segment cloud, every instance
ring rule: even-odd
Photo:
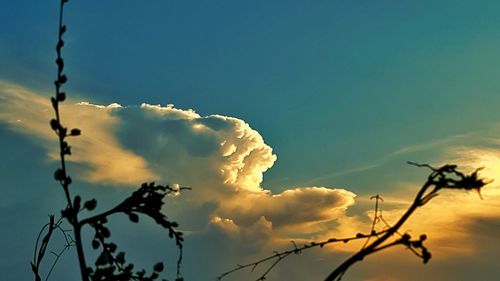
[[[500,242],[498,238],[500,223],[500,219],[481,219],[479,218],[464,224],[463,232],[475,234],[469,239],[459,239],[458,233],[451,233],[449,240],[454,239],[466,244],[473,250],[466,252],[455,252],[451,255],[444,255],[436,250],[436,245],[433,245],[429,248],[433,255],[431,261],[425,265],[420,262],[408,251],[402,248],[394,249],[386,252],[382,252],[373,257],[365,259],[364,262],[351,269],[347,273],[348,278],[357,275],[361,275],[359,279],[353,278],[353,280],[402,280],[414,281],[425,280],[476,280],[493,281],[498,279],[498,261],[500,257],[500,252],[496,250],[500,248]]]
[[[155,174],[148,169],[146,161],[121,145],[119,141],[112,133],[115,127],[119,125],[120,120],[113,116],[113,112],[121,107],[115,103],[108,106],[96,106],[85,103],[78,103],[74,100],[70,100],[62,106],[64,125],[70,128],[77,127],[84,133],[85,137],[72,138],[69,142],[73,149],[73,155],[67,160],[80,164],[83,171],[79,176],[89,181],[114,184],[138,184],[147,180],[158,178]],[[10,125],[12,129],[29,135],[39,140],[48,150],[48,154],[51,159],[58,159],[56,139],[49,126],[49,120],[53,118],[53,112],[48,95],[42,96],[19,86],[0,82],[0,120]],[[70,111],[72,114],[63,114]]]
[[[272,167],[277,158],[259,133],[243,120],[232,117],[217,115],[202,116],[193,110],[176,109],[172,104],[166,106],[143,104],[138,106],[98,105],[69,99],[62,108],[64,124],[82,129],[82,136],[69,140],[74,152],[69,159],[74,165],[73,174],[90,183],[128,187],[136,186],[145,181],[156,181],[187,186],[194,188],[168,204],[167,211],[188,233],[187,239],[204,248],[209,240],[220,259],[232,258],[223,265],[238,263],[240,257],[267,254],[272,250],[282,247],[288,248],[291,239],[298,242],[334,237],[347,237],[359,232],[368,232],[371,218],[369,194],[356,197],[354,193],[340,188],[316,186],[285,188],[279,193],[274,193],[262,186],[263,174]],[[403,228],[416,235],[426,233],[429,237],[429,248],[440,259],[478,254],[479,244],[463,243],[477,234],[472,228],[481,226],[481,233],[495,230],[495,223],[477,224],[482,220],[495,221],[500,218],[500,190],[498,186],[500,171],[499,137],[491,133],[480,142],[474,141],[480,133],[452,137],[448,139],[400,150],[384,158],[382,162],[351,171],[365,175],[371,170],[374,176],[365,180],[385,186],[384,217],[392,224],[411,202],[413,194],[421,183],[413,180],[403,180],[405,174],[391,173],[402,178],[380,177],[382,170],[394,172],[386,166],[411,154],[431,154],[442,162],[452,162],[471,167],[485,166],[483,176],[498,180],[482,192],[485,201],[480,200],[475,192],[444,192],[415,214]],[[48,124],[53,114],[48,97],[10,83],[0,83],[0,121],[13,130],[27,135],[47,150],[48,159],[57,160],[55,137]],[[327,250],[314,255],[316,265],[330,266],[332,260],[339,261]],[[382,259],[407,266],[415,263],[414,259],[395,260],[393,254],[383,255]],[[359,245],[352,243],[327,248],[338,252],[340,248],[352,251],[359,249]],[[377,280],[375,276],[358,274],[364,280]],[[304,272],[299,276],[310,276],[318,272]],[[279,271],[286,276],[286,266]]]
[[[264,245],[268,244],[273,235],[273,230],[272,223],[264,217],[261,217],[251,224],[245,227],[241,227],[235,224],[233,220],[214,216],[204,233],[206,236],[214,238],[213,240],[224,241],[233,251],[236,250],[241,254],[258,252],[262,247]],[[236,249],[235,245],[241,245]]]
[[[114,113],[123,123],[117,130],[117,135],[125,146],[148,160],[151,170],[158,174],[162,180],[200,187],[205,186],[217,186],[220,193],[224,188],[228,192],[233,192],[241,189],[251,191],[261,191],[262,174],[272,166],[276,159],[271,147],[266,144],[261,135],[242,120],[235,118],[218,115],[201,116],[191,110],[179,110],[170,105],[164,106],[143,104],[139,107],[127,107],[121,108]],[[201,195],[206,198],[212,196],[203,192],[204,188]]]
[[[300,188],[289,189],[277,194],[272,194],[268,192],[253,193],[239,196],[242,200],[235,200],[226,207],[226,213],[233,215],[238,223],[244,225],[253,223],[261,217],[271,220],[275,228],[279,228],[284,226],[289,227],[311,223],[316,223],[331,220],[339,217],[343,215],[348,206],[353,205],[355,195],[351,192],[341,189],[318,187],[302,187]],[[308,225],[306,229],[303,228],[299,231],[306,232],[314,230]]]
[[[180,110],[171,105],[164,106],[143,104],[139,107],[122,107],[112,113],[123,122],[115,131],[124,146],[145,159],[153,173],[160,175],[161,180],[194,187],[193,191],[187,192],[182,199],[189,207],[177,206],[176,213],[190,212],[189,221],[204,215],[206,208],[196,207],[198,211],[193,211],[192,207],[209,202],[218,207],[212,211],[212,219],[204,223],[218,226],[219,231],[227,231],[233,234],[244,233],[247,238],[254,232],[246,231],[263,221],[269,222],[269,227],[277,238],[277,232],[287,228],[302,232],[312,230],[313,226],[325,221],[334,220],[343,213],[348,206],[353,204],[355,195],[345,190],[321,187],[306,187],[290,189],[278,194],[273,194],[261,186],[264,172],[271,167],[276,160],[271,148],[264,141],[261,135],[242,120],[236,118],[218,115],[201,116],[192,110]],[[200,231],[205,225],[200,224],[191,226]],[[242,235],[231,235],[233,241]],[[262,237],[254,237],[257,241]]]
[[[75,126],[82,130],[83,136],[70,140],[74,153],[68,160],[84,165],[88,171],[81,176],[86,180],[99,183],[136,185],[148,180],[159,180],[199,185],[212,184],[222,184],[244,189],[257,191],[261,189],[262,173],[272,166],[277,157],[272,154],[272,149],[264,143],[263,138],[245,122],[236,118],[214,115],[202,117],[192,110],[179,110],[170,105],[164,106],[144,104],[138,107],[123,107],[116,103],[105,106],[71,100],[63,104],[62,111],[64,124],[69,127]],[[47,147],[54,147],[55,138],[47,122],[54,117],[48,96],[42,96],[17,85],[0,82],[0,120],[9,124],[13,129],[41,139]],[[52,159],[57,159],[57,151],[53,149],[49,152]]]
[[[272,166],[276,159],[271,147],[267,145],[261,135],[241,119],[218,115],[201,116],[194,111],[177,109],[172,105],[165,106],[145,104],[138,106],[122,106],[115,104],[104,106],[69,99],[62,108],[63,123],[82,129],[82,136],[70,140],[74,153],[69,159],[85,172],[78,173],[81,179],[92,183],[135,186],[144,181],[158,181],[192,187],[194,191],[186,192],[173,212],[193,223],[188,224],[192,230],[200,231],[208,227],[234,234],[238,233],[246,237],[261,234],[251,231],[257,225],[286,237],[285,229],[299,232],[318,231],[320,223],[341,217],[349,205],[354,203],[354,193],[341,189],[318,187],[297,187],[275,194],[261,186],[264,172]],[[2,83],[0,87],[0,93],[2,98],[0,119],[16,130],[40,139],[52,160],[58,159],[53,133],[47,124],[53,113],[48,98],[16,85]]]

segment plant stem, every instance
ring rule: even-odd
[[[343,274],[355,263],[364,259],[364,257],[376,251],[377,247],[383,243],[388,239],[394,235],[413,213],[417,208],[421,206],[422,200],[428,188],[432,185],[432,181],[427,181],[422,187],[412,204],[395,225],[388,229],[386,233],[365,248],[356,253],[340,265],[333,271],[328,275],[325,281],[333,281],[340,280]]]
[[[54,97],[53,104],[54,109],[58,126],[57,130],[59,143],[61,169],[63,178],[60,182],[63,188],[67,202],[66,212],[67,216],[66,218],[73,227],[75,239],[75,244],[77,251],[82,280],[83,281],[89,281],[89,276],[86,264],[81,235],[81,227],[78,220],[78,207],[73,204],[69,190],[69,186],[71,182],[70,178],[67,174],[65,160],[66,150],[68,146],[64,139],[67,137],[65,128],[63,131],[62,127],[59,109],[59,98],[61,94],[60,87],[65,81],[62,79],[64,75],[62,74],[63,68],[58,62],[58,68],[56,84],[56,96]],[[63,24],[63,18],[64,6],[67,0],[61,0],[60,3],[59,26],[58,35],[57,60],[62,62],[61,49],[63,45],[62,36],[64,32],[65,28]]]

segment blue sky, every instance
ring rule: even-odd
[[[212,274],[237,259],[246,259],[263,253],[259,247],[271,241],[289,240],[302,231],[315,239],[323,235],[346,234],[354,225],[362,225],[370,208],[367,198],[376,193],[385,194],[396,201],[409,198],[426,176],[425,172],[406,165],[405,161],[412,160],[437,164],[453,161],[466,166],[487,166],[485,173],[493,179],[499,175],[500,103],[499,4],[495,1],[420,1],[413,3],[390,1],[148,1],[83,1],[71,0],[66,13],[67,34],[64,55],[69,82],[67,88],[74,104],[86,100],[90,105],[71,105],[69,122],[83,129],[82,141],[74,146],[82,151],[73,162],[80,185],[79,190],[107,198],[120,197],[137,181],[153,178],[168,182],[210,187],[196,189],[170,211],[189,226],[195,246],[216,231],[229,231],[224,219],[231,220],[240,234],[269,228],[251,254],[229,247],[208,266],[205,274]],[[42,129],[48,118],[46,109],[56,70],[54,64],[58,1],[31,1],[4,2],[0,18],[0,127],[5,158],[1,175],[5,181],[2,222],[11,224],[8,217],[21,212],[26,219],[38,219],[35,226],[16,225],[15,232],[22,233],[24,250],[15,255],[16,265],[7,270],[12,277],[27,274],[21,262],[45,213],[58,212],[52,205],[55,199],[24,196],[31,185],[47,191],[53,186],[48,176],[55,165],[50,156],[54,148],[49,135]],[[466,203],[483,212],[469,212],[460,218],[464,234],[475,226],[486,234],[497,233],[499,218],[496,188],[491,188],[484,201],[478,201],[474,194]],[[337,212],[326,208],[328,200],[308,202],[319,205],[318,215],[301,222],[284,220],[280,204],[305,207],[309,203],[299,200],[301,192],[333,200]],[[483,249],[472,243],[466,250],[454,245],[462,255],[438,259],[430,270],[429,278],[454,280],[448,266],[456,266]],[[251,210],[233,203],[246,197],[225,198],[224,192],[231,189],[267,190],[290,201],[263,196],[252,198],[261,206],[260,210]],[[325,222],[340,224],[337,229],[307,232],[300,223]],[[378,280],[376,266],[369,265],[353,275],[352,280]],[[132,162],[126,170],[138,177],[126,177],[126,173],[105,173],[106,166]],[[30,174],[24,189],[9,189],[23,169]],[[486,264],[481,280],[493,280],[498,274]],[[104,163],[98,156],[106,147],[115,163]],[[409,259],[407,272],[422,270],[417,261]],[[169,146],[149,140],[146,136],[168,139]],[[284,269],[274,276],[275,280],[289,280]],[[458,218],[445,216],[450,228],[456,227]],[[314,258],[330,261],[329,253],[315,253]],[[240,161],[230,144],[248,156]],[[231,154],[241,166],[233,167],[227,162]],[[23,161],[29,151],[32,158],[29,169]],[[117,102],[121,109],[97,107]],[[205,280],[202,273],[192,273],[193,280]],[[440,237],[444,229],[426,230]],[[308,276],[322,277],[319,269]],[[429,215],[440,216],[430,206]],[[470,272],[477,274],[478,266],[471,266]],[[396,213],[400,205],[388,205]],[[143,103],[164,107],[139,106]],[[32,210],[25,207],[37,201]],[[456,200],[450,197],[440,203]]]

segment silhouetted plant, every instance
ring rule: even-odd
[[[167,230],[170,238],[174,239],[179,250],[179,257],[177,263],[176,281],[183,281],[180,272],[182,258],[183,238],[182,233],[177,230],[178,224],[170,220],[161,212],[164,197],[173,193],[177,193],[186,188],[174,188],[153,183],[145,183],[137,190],[112,209],[83,219],[78,218],[82,210],[93,211],[97,205],[97,199],[92,199],[83,203],[80,196],[71,197],[70,188],[72,180],[68,173],[66,165],[66,157],[71,155],[71,148],[66,138],[79,136],[82,132],[76,128],[70,130],[62,125],[60,111],[60,105],[67,99],[62,87],[68,80],[64,72],[64,61],[61,54],[64,43],[62,38],[66,30],[63,20],[64,7],[70,0],[60,0],[58,39],[56,47],[57,77],[55,81],[55,96],[50,99],[56,117],[50,121],[50,126],[57,136],[59,145],[60,166],[53,174],[63,189],[67,205],[61,212],[61,218],[55,222],[54,216],[49,216],[49,222],[41,229],[36,240],[33,260],[31,266],[36,281],[41,281],[40,266],[45,257],[50,240],[55,233],[61,233],[66,243],[60,252],[51,252],[54,256],[54,260],[45,278],[47,280],[62,254],[72,247],[76,247],[82,281],[127,281],[131,280],[146,281],[157,280],[164,267],[162,262],[156,263],[149,274],[144,269],[134,270],[134,264],[126,261],[124,251],[118,251],[118,246],[110,241],[111,231],[106,225],[110,216],[119,213],[127,215],[131,222],[138,223],[140,214],[150,217],[159,225]],[[480,191],[487,182],[477,176],[479,169],[469,174],[458,171],[456,165],[445,165],[437,169],[430,165],[408,162],[412,165],[429,168],[432,172],[417,194],[412,204],[394,225],[390,225],[383,217],[379,209],[379,202],[383,199],[378,195],[374,196],[375,202],[375,213],[370,233],[361,233],[345,238],[331,238],[324,241],[314,242],[299,246],[292,240],[293,248],[269,256],[254,262],[237,266],[219,276],[218,281],[237,271],[249,268],[253,271],[261,264],[270,263],[256,280],[265,280],[268,274],[283,260],[293,254],[300,254],[302,251],[335,243],[347,243],[354,240],[366,239],[361,249],[337,267],[326,277],[326,281],[340,280],[349,268],[367,256],[394,246],[401,245],[407,248],[425,263],[430,260],[431,254],[424,244],[427,237],[424,233],[415,239],[407,233],[401,233],[400,229],[416,209],[424,205],[437,196],[439,191],[445,189],[459,189]],[[93,267],[87,266],[81,232],[84,226],[88,226],[95,230],[91,245],[94,250],[100,250]],[[61,228],[62,221],[67,221],[72,227],[72,231]],[[375,230],[376,222],[383,222],[386,227],[380,231]]]
[[[135,271],[133,263],[127,263],[125,259],[125,252],[121,251],[117,253],[117,245],[109,241],[111,231],[106,225],[108,218],[112,215],[120,213],[127,215],[130,221],[138,223],[140,214],[150,217],[158,224],[167,230],[170,238],[174,239],[179,250],[179,257],[177,263],[177,281],[183,280],[180,273],[182,257],[183,237],[181,232],[177,230],[178,224],[170,220],[161,212],[164,197],[172,193],[177,193],[186,188],[174,188],[153,183],[145,183],[129,197],[112,209],[84,219],[79,219],[79,214],[82,210],[93,211],[97,205],[97,199],[91,199],[82,204],[81,196],[72,197],[70,191],[72,180],[68,173],[66,165],[66,157],[71,155],[71,147],[67,141],[67,137],[75,137],[80,135],[81,131],[76,128],[69,130],[61,123],[60,106],[66,99],[66,95],[62,90],[62,86],[68,81],[67,76],[63,73],[64,63],[61,52],[65,42],[61,39],[66,31],[66,25],[63,25],[63,12],[68,0],[60,0],[58,39],[56,50],[57,77],[55,81],[55,96],[51,98],[51,103],[55,113],[55,118],[50,121],[50,126],[58,137],[59,145],[60,166],[54,173],[54,179],[60,183],[65,195],[67,205],[61,212],[61,218],[54,223],[54,216],[49,216],[49,223],[45,225],[39,233],[35,247],[34,259],[31,265],[36,281],[41,281],[40,270],[41,263],[44,258],[50,240],[56,230],[62,231],[67,244],[60,253],[54,253],[56,257],[45,279],[46,281],[62,253],[70,247],[76,247],[82,281],[102,281],[106,280],[113,281],[126,281],[130,280],[151,281],[159,278],[159,273],[164,270],[164,266],[161,262],[154,264],[152,273],[148,274],[144,269]],[[96,259],[94,268],[88,267],[85,259],[84,248],[81,233],[82,228],[87,225],[94,229],[95,234],[91,244],[94,249],[100,248],[101,252]],[[72,226],[73,238],[67,231],[61,228],[61,224],[64,219]],[[46,232],[40,244],[41,235]]]
[[[428,237],[424,234],[420,235],[417,239],[413,239],[411,235],[407,233],[402,234],[398,231],[408,219],[418,208],[423,206],[433,198],[438,196],[438,192],[444,189],[453,189],[474,190],[478,192],[481,198],[480,189],[489,183],[484,179],[478,178],[478,172],[482,169],[478,169],[469,174],[458,171],[456,165],[445,165],[439,168],[435,168],[427,164],[420,164],[412,162],[407,163],[419,167],[427,167],[432,171],[427,180],[423,185],[417,194],[413,202],[406,211],[392,227],[382,216],[379,210],[379,202],[383,199],[378,195],[371,197],[376,199],[375,208],[375,213],[370,233],[367,234],[359,233],[352,237],[344,238],[331,238],[327,240],[319,242],[311,242],[299,247],[292,241],[294,247],[292,249],[280,252],[276,252],[272,255],[251,263],[239,265],[232,269],[219,275],[218,280],[219,280],[237,271],[249,268],[253,271],[260,265],[268,262],[270,263],[261,275],[256,280],[265,280],[269,272],[280,262],[292,254],[299,254],[304,250],[319,247],[321,248],[328,244],[343,242],[346,243],[354,240],[367,239],[361,249],[337,267],[326,277],[325,281],[339,281],[348,269],[356,263],[363,260],[367,256],[394,246],[401,245],[407,248],[418,257],[421,258],[424,264],[428,262],[431,258],[431,254],[428,249],[424,246],[424,242]],[[375,225],[379,221],[383,222],[387,227],[381,231],[375,231]],[[373,242],[369,243],[371,238],[376,238]],[[395,236],[398,236],[394,240],[388,241]]]
[[[49,222],[43,226],[39,233],[35,243],[35,247],[33,259],[31,263],[31,267],[33,272],[35,276],[35,281],[42,281],[39,271],[40,267],[45,255],[51,238],[55,231],[59,231],[63,236],[66,243],[63,248],[63,249],[58,252],[51,251],[50,253],[54,255],[54,260],[46,276],[46,281],[49,278],[54,268],[62,254],[71,247],[74,246],[74,241],[69,233],[71,231],[61,228],[62,218],[61,218],[56,222],[54,222],[54,216],[50,215],[49,218]],[[41,236],[46,230],[46,233],[40,242]]]

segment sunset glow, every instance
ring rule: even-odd
[[[89,208],[73,213],[85,218],[115,205],[147,181],[175,188],[166,198],[163,213],[176,222],[185,236],[182,269],[184,280],[213,280],[225,271],[288,250],[292,253],[271,270],[266,280],[288,281],[323,280],[337,265],[385,233],[407,211],[423,184],[443,165],[454,164],[467,174],[476,172],[486,187],[443,188],[417,209],[387,244],[409,235],[428,248],[433,257],[424,266],[409,242],[374,253],[349,269],[341,280],[366,281],[389,281],[498,280],[500,252],[500,70],[499,3],[492,1],[420,1],[413,3],[324,1],[320,3],[293,1],[286,4],[271,1],[181,2],[86,1],[70,0],[64,20],[68,27],[64,48],[67,97],[60,109],[64,126],[81,129],[81,135],[67,137],[72,150],[66,161],[72,181],[72,194],[81,196],[82,202],[97,198],[97,210]],[[30,0],[5,3],[5,14],[0,19],[0,132],[2,192],[0,203],[2,233],[0,269],[5,280],[32,280],[29,263],[38,231],[47,221],[47,214],[60,215],[66,200],[54,172],[60,160],[58,140],[49,124],[55,113],[52,104],[58,3]],[[115,238],[140,268],[161,259],[165,264],[168,281],[175,277],[176,257],[175,244],[164,230],[155,228],[153,220],[131,217],[133,225],[120,216],[110,222]],[[60,258],[49,280],[78,280],[80,270],[73,247]],[[266,267],[260,264],[251,270],[238,270],[222,280],[257,280]],[[83,240],[91,253],[93,234],[83,228]],[[51,252],[65,246],[63,236],[50,243]],[[88,264],[93,264],[95,254],[88,254]]]

